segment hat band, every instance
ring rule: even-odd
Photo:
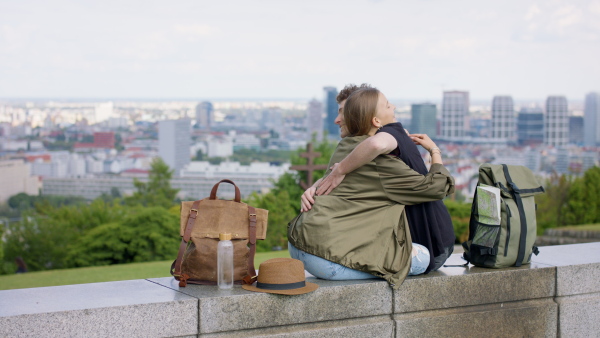
[[[257,288],[261,289],[274,290],[285,290],[296,289],[301,288],[306,286],[305,281],[301,281],[301,282],[283,284],[279,284],[265,283],[257,282]]]

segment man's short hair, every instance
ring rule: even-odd
[[[373,88],[370,84],[364,83],[359,86],[358,86],[354,84],[349,84],[344,87],[339,93],[336,98],[336,100],[338,104],[345,100],[354,92],[359,89],[366,88]]]

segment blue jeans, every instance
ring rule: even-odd
[[[369,279],[380,278],[369,273],[352,269],[305,252],[298,249],[288,242],[288,249],[291,257],[299,260],[303,262],[305,270],[314,276],[322,279],[331,280],[350,280]],[[427,248],[419,244],[413,243],[413,249],[411,267],[408,275],[418,275],[424,272],[429,264],[430,256]]]

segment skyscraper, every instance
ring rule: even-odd
[[[546,110],[544,124],[544,143],[551,146],[560,147],[566,145],[568,142],[568,131],[569,127],[568,114],[568,106],[566,98],[563,96],[548,96],[546,103]]]
[[[321,141],[323,138],[323,120],[322,116],[323,106],[321,102],[313,98],[309,103],[307,110],[307,117],[306,124],[308,136],[308,139],[312,140],[313,135],[315,136],[317,141]]]
[[[213,111],[214,109],[212,103],[207,101],[199,103],[196,107],[196,124],[197,128],[201,129],[210,130],[213,118]]]
[[[464,91],[445,91],[443,96],[442,111],[442,121],[441,136],[443,139],[451,141],[456,140],[461,140],[465,135],[465,125],[469,110],[469,93]]]
[[[325,117],[325,126],[324,126],[328,133],[330,138],[339,138],[340,134],[339,132],[339,128],[334,122],[338,114],[338,105],[336,99],[338,93],[336,87],[323,87],[324,92],[323,109]]]
[[[437,133],[437,118],[436,120],[437,110],[436,105],[431,103],[424,103],[420,104],[411,104],[411,122],[410,133],[423,133],[428,135],[433,138],[435,138]]]
[[[568,137],[569,143],[578,145],[582,145],[584,140],[584,118],[581,116],[568,116],[569,124],[569,130]]]
[[[188,119],[181,119],[177,120],[167,120],[159,121],[159,129],[158,131],[159,145],[158,149],[159,155],[168,166],[175,171],[174,175],[178,176],[180,168],[181,169],[190,162],[191,129],[190,120]]]
[[[522,145],[542,144],[544,137],[544,117],[543,110],[540,106],[535,108],[523,108],[519,111],[517,127],[518,143]]]
[[[593,92],[587,94],[585,99],[584,118],[584,146],[600,146],[600,93]]]
[[[515,121],[513,101],[512,96],[494,96],[492,104],[491,138],[497,141],[510,142],[515,142]]]

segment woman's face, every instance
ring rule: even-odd
[[[391,123],[396,122],[395,113],[395,106],[389,103],[389,102],[383,93],[379,93],[376,112],[376,118],[381,125],[382,126]]]

